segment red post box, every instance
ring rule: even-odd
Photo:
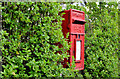
[[[71,10],[66,10],[62,12],[66,13],[62,16],[65,20],[62,21],[62,29],[65,39],[66,37],[66,35],[69,31],[69,42],[70,42],[72,41],[70,50],[69,51],[70,58],[67,60],[66,58],[64,61],[63,67],[67,67],[66,61],[67,62],[71,63],[69,64],[72,65],[71,62],[73,61],[72,56],[74,56],[75,60],[75,67],[76,65],[75,69],[82,70],[84,69],[84,38],[85,32],[84,30],[86,21],[85,23],[85,13],[83,11],[79,11],[74,9],[69,9]]]

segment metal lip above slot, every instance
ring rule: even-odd
[[[82,19],[78,19],[72,18],[72,24],[85,24],[86,22],[86,21]]]

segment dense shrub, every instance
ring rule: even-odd
[[[62,32],[61,23],[63,19],[62,19],[60,15],[58,15],[59,11],[61,11],[61,8],[59,3],[46,3],[36,2],[38,3],[32,2],[27,2],[29,3],[22,2],[18,3],[20,2],[15,3],[13,2],[9,2],[7,3],[3,3],[2,15],[3,17],[3,25],[0,37],[1,41],[2,59],[3,66],[2,64],[3,69],[2,76],[5,77],[54,77],[67,76],[72,77],[70,76],[75,76],[74,69],[74,65],[69,68],[63,68],[60,62],[65,58],[67,58],[70,56],[68,55],[67,54],[67,50],[69,50],[70,46],[64,37]],[[58,43],[62,45],[62,46],[60,49],[58,44],[56,47],[56,43]],[[60,52],[56,54],[57,51],[59,51]]]
[[[85,38],[85,68],[82,72],[83,77],[86,78],[90,78],[88,77],[95,78],[102,78],[106,77],[107,78],[114,77],[118,77],[118,44],[118,11],[117,6],[119,5],[115,2],[111,2],[107,3],[103,2],[99,2],[98,6],[95,2],[89,2],[85,7],[81,7],[77,5],[74,5],[68,4],[67,9],[73,8],[75,9],[84,11],[86,15],[86,20],[87,22],[85,26],[85,33],[86,31]]]
[[[78,75],[77,72],[74,73],[74,61],[72,67],[65,69],[67,68],[62,68],[61,62],[64,58],[68,58],[68,56],[66,52],[70,47],[64,38],[62,33],[61,30],[61,23],[62,19],[58,13],[62,10],[59,3],[41,3],[39,2],[35,3],[31,2],[27,3],[15,3],[11,2],[13,3],[7,3],[7,6],[4,2],[4,7],[2,12],[3,20],[3,25],[0,37],[1,43],[2,57],[3,67],[3,71],[2,73],[3,77],[44,77],[42,76],[49,77],[49,76],[56,77],[62,76],[67,77],[73,77],[77,75],[77,76],[85,78],[99,78],[118,77],[118,23],[118,10],[116,7],[119,5],[116,3],[111,3],[99,2],[98,6],[95,2],[89,3],[87,3],[85,7],[82,7],[78,5],[71,5],[70,3],[66,3],[68,7],[64,10],[69,9],[75,9],[84,11],[86,15],[86,20],[87,22],[85,26],[85,33],[86,31],[85,38],[85,69],[81,71]],[[59,42],[63,47],[59,48],[60,47],[54,44]],[[56,54],[56,51],[58,51],[63,54]]]

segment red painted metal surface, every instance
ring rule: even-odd
[[[84,37],[85,33],[84,29],[86,21],[85,23],[85,13],[83,11],[73,10],[75,9],[72,9],[63,11],[65,13],[62,17],[66,19],[62,21],[62,29],[65,39],[66,37],[66,35],[69,31],[70,36],[69,34],[69,42],[70,42],[72,41],[70,50],[68,51],[70,56],[71,57],[67,60],[66,58],[64,61],[63,67],[65,67],[66,69],[67,65],[66,63],[68,62],[71,64],[69,65],[73,65],[70,63],[73,61],[72,56],[74,56],[75,60],[74,59],[75,63],[75,67],[76,65],[75,69],[82,70],[84,69]]]

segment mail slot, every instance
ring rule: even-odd
[[[70,57],[67,61],[67,59],[64,60],[63,67],[66,67],[64,68],[68,67],[66,63],[69,62],[71,66],[72,61],[75,61],[75,67],[76,65],[75,69],[82,70],[84,69],[84,40],[85,30],[84,32],[85,28],[85,22],[86,24],[85,19],[85,13],[83,11],[79,11],[74,9],[69,9],[71,10],[66,10],[62,12],[66,13],[62,16],[65,20],[62,21],[62,29],[65,39],[66,37],[66,35],[69,31],[69,38],[68,42],[71,42],[72,40],[71,47],[68,53],[69,53]],[[75,60],[72,59],[72,56],[74,56]]]

